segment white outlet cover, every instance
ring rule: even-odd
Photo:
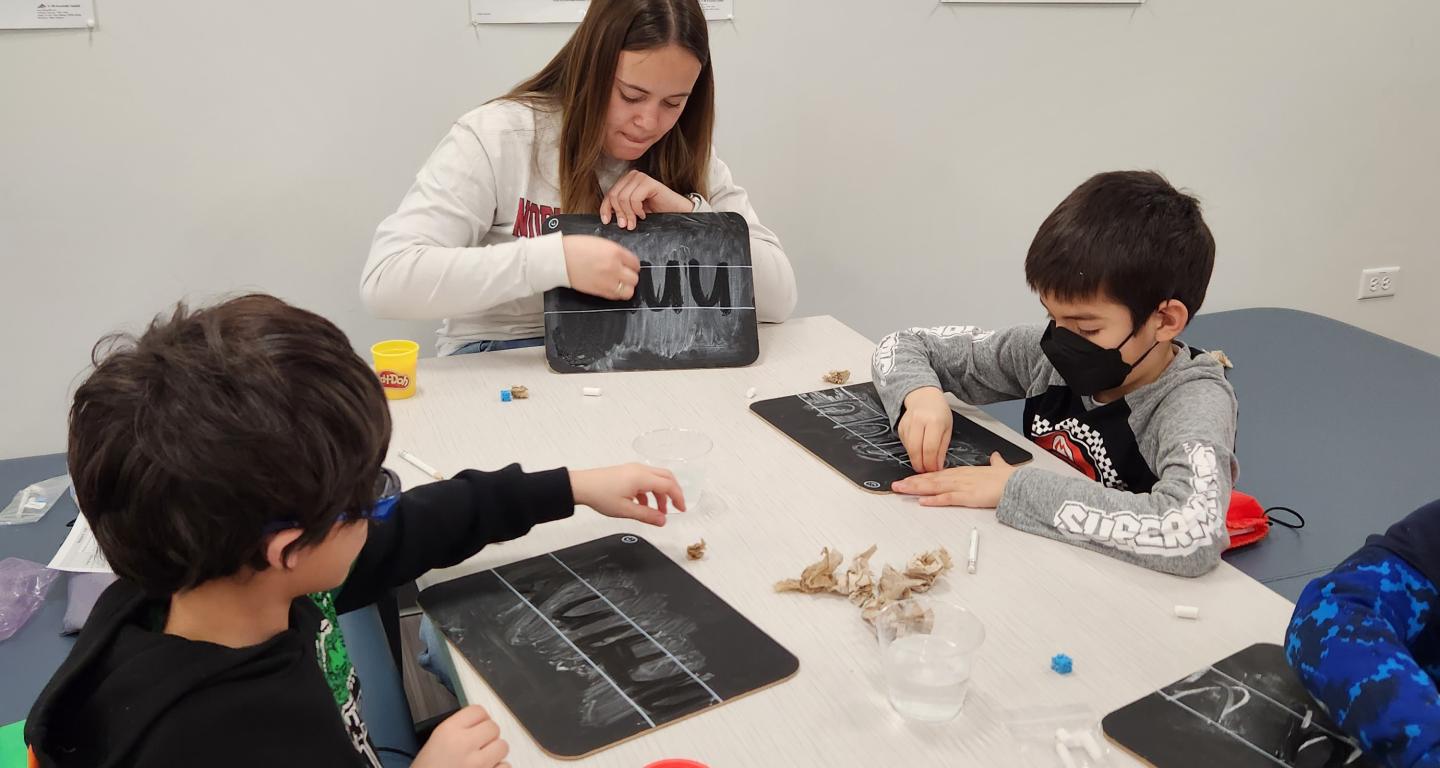
[[[1360,284],[1357,299],[1362,300],[1395,296],[1397,291],[1400,267],[1381,267],[1362,270]]]

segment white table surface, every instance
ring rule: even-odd
[[[572,519],[541,525],[520,540],[490,547],[457,567],[429,573],[421,587],[621,531],[647,538],[800,659],[800,672],[791,680],[580,760],[582,766],[637,768],[664,757],[689,757],[713,766],[1002,766],[1020,763],[1003,723],[1010,710],[1070,704],[1089,706],[1096,718],[1254,642],[1281,642],[1292,604],[1228,565],[1195,580],[1164,575],[1003,526],[989,510],[923,508],[907,498],[865,493],[748,411],[747,388],[757,388],[757,400],[823,388],[822,373],[848,367],[854,383],[868,380],[871,342],[831,317],[810,317],[761,328],[761,357],[749,368],[701,371],[560,375],[548,371],[540,348],[421,361],[416,398],[392,402],[394,429],[390,465],[410,487],[430,480],[393,454],[410,450],[448,475],[465,468],[495,469],[518,460],[530,471],[564,465],[581,469],[635,460],[630,441],[643,431],[667,427],[700,428],[715,440],[706,499],[695,512],[672,516],[664,529],[609,519],[581,507]],[[880,683],[880,659],[874,635],[845,598],[774,593],[773,582],[798,575],[828,545],[849,556],[878,543],[872,566],[902,565],[916,553],[944,545],[960,563],[931,593],[966,605],[984,621],[988,636],[976,662],[970,699],[962,716],[942,726],[906,722],[890,709]],[[485,706],[501,726],[516,767],[563,763],[545,755],[453,647],[462,699]],[[978,574],[964,573],[970,527],[981,529]],[[1024,438],[973,408],[961,411],[1023,446]],[[1074,657],[1075,673],[1064,678],[1049,670],[1050,657],[1062,652]],[[498,391],[516,383],[530,387],[530,400],[501,403]],[[684,548],[703,537],[709,544],[705,560],[687,562]],[[1200,621],[1177,620],[1171,611],[1177,603],[1200,607]],[[1036,450],[1039,466],[1071,472],[1060,460]],[[584,386],[602,386],[603,397],[582,397]],[[1110,763],[1131,766],[1134,760],[1116,751]]]

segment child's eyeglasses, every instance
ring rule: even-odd
[[[390,516],[401,495],[401,485],[397,474],[383,467],[376,481],[375,502],[369,509],[359,512],[345,512],[336,520],[337,524],[361,520],[385,520]],[[273,521],[265,525],[264,531],[267,535],[288,529],[302,527],[301,522],[294,520]]]

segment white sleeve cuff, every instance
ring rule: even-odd
[[[527,244],[525,258],[526,278],[532,290],[537,294],[559,287],[570,287],[563,243],[563,234],[557,233],[532,238]]]

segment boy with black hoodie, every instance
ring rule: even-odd
[[[24,736],[39,766],[379,766],[359,710],[359,686],[335,618],[432,569],[457,564],[489,543],[520,537],[535,524],[568,517],[579,503],[605,514],[663,526],[669,502],[683,510],[683,496],[670,473],[636,465],[572,472],[562,469],[526,474],[516,464],[496,472],[471,471],[400,494],[396,477],[382,467],[390,436],[389,410],[376,377],[333,323],[267,295],[250,295],[191,313],[181,304],[168,320],[156,320],[141,337],[114,336],[96,345],[96,369],[77,390],[70,416],[68,463],[78,501],[118,579],[99,599],[73,650],[32,708]],[[484,710],[472,705],[440,724],[414,762],[415,767],[502,767],[508,748]],[[639,504],[653,494],[659,510]]]

